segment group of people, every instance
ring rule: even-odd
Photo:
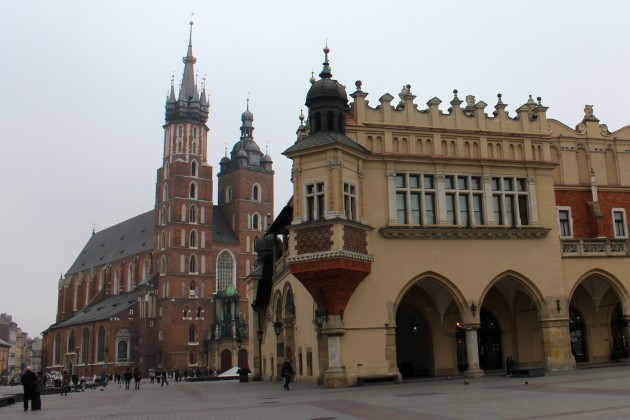
[[[31,366],[28,366],[20,379],[24,389],[24,396],[23,401],[24,407],[24,411],[28,411],[30,401],[31,410],[41,410],[41,393],[45,385],[46,380],[42,371],[34,373]]]

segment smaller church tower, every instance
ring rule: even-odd
[[[249,98],[246,108],[241,117],[240,138],[233,146],[230,157],[225,156],[220,163],[221,170],[218,174],[218,182],[219,194],[218,207],[238,238],[241,245],[241,254],[238,260],[238,277],[244,279],[255,267],[256,255],[254,249],[254,242],[256,238],[261,238],[273,218],[273,181],[272,158],[267,154],[263,154],[254,140],[253,113],[249,110]],[[245,300],[246,292],[244,283],[239,282],[236,291],[241,298]],[[218,289],[219,294],[223,291]]]

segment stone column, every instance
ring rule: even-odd
[[[550,372],[559,371],[566,371],[575,369],[575,360],[572,354],[571,350],[569,330],[569,318],[563,318],[561,319],[548,319],[540,321],[543,336],[544,358],[545,369]]]
[[[332,316],[325,326],[322,330],[322,334],[327,336],[328,366],[324,374],[324,382],[326,387],[330,388],[347,387],[347,375],[345,369],[342,365],[341,348],[341,337],[346,333],[339,316]]]
[[[466,372],[467,376],[476,378],[483,377],[484,373],[479,364],[479,359],[478,338],[477,331],[479,327],[479,324],[468,324],[464,325],[466,332],[466,343],[467,351],[468,369]]]

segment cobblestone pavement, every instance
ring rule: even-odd
[[[109,384],[103,392],[99,389],[69,394],[68,396],[46,395],[42,397],[42,412],[24,412],[21,403],[0,408],[0,419],[153,419],[307,419],[311,420],[338,419],[558,419],[630,419],[630,365],[618,365],[613,367],[580,370],[537,378],[508,378],[496,376],[477,379],[439,379],[415,381],[396,385],[388,384],[338,389],[330,389],[297,383],[292,384],[292,391],[284,391],[281,382],[258,382],[240,383],[236,381],[179,383],[171,382],[169,386],[144,383],[140,390],[126,390],[116,384]],[[20,388],[0,387],[0,394],[7,394]]]

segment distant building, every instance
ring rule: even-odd
[[[57,321],[45,332],[45,365],[48,370],[68,370],[83,375],[119,372],[128,366],[141,368],[144,372],[153,367],[182,370],[223,371],[237,365],[246,366],[248,358],[248,310],[243,279],[255,266],[254,241],[262,236],[273,216],[273,159],[261,152],[253,137],[253,116],[248,105],[243,114],[240,139],[236,141],[229,157],[210,156],[220,162],[217,184],[219,199],[214,205],[213,167],[207,162],[208,118],[210,108],[204,84],[200,90],[195,79],[192,42],[189,42],[179,94],[173,84],[167,98],[163,146],[163,161],[157,172],[154,209],[99,232],[94,233],[68,271],[59,280]]]
[[[6,371],[8,381],[12,378],[17,379],[21,376],[22,372],[27,365],[27,352],[28,334],[22,331],[18,324],[13,320],[12,316],[2,312],[0,315],[0,340],[9,345],[9,348],[6,360],[6,368],[2,372]]]
[[[349,103],[345,86],[333,79],[326,49],[324,68],[307,93],[308,120],[298,128],[297,142],[282,153],[292,160],[293,199],[281,212],[257,247],[261,265],[248,279],[248,298],[254,310],[249,328],[258,332],[252,357],[255,374],[266,380],[278,380],[284,358],[292,360],[298,380],[337,387],[375,380],[400,380],[408,377],[465,375],[476,376],[506,369],[506,359],[511,356],[519,367],[561,371],[628,358],[628,320],[630,316],[630,268],[627,214],[630,208],[630,126],[612,132],[594,116],[589,104],[575,129],[549,118],[541,99],[530,98],[509,115],[501,94],[493,108],[469,95],[463,101],[456,90],[446,110],[438,97],[419,105],[409,85],[403,86],[398,99],[388,93],[369,105],[361,81],[357,81]]]

